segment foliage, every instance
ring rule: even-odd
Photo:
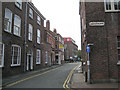
[[[81,57],[81,49],[80,51],[79,49],[77,54],[80,59]]]

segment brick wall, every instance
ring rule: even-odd
[[[81,18],[82,18],[84,22],[82,26],[82,56],[83,62],[86,62],[87,60],[87,53],[85,52],[86,46],[88,43],[92,43],[95,45],[91,46],[90,58],[90,62],[91,78],[92,82],[105,81],[113,80],[117,80],[118,78],[118,72],[117,68],[118,68],[116,64],[118,62],[117,53],[117,42],[116,40],[118,33],[115,33],[118,31],[119,25],[118,17],[119,13],[109,13],[105,12],[104,7],[104,3],[102,2],[91,2],[87,3],[82,3],[83,6],[81,6]],[[91,22],[105,22],[105,25],[100,27],[98,26],[93,26],[93,27],[88,24]],[[86,63],[83,67],[83,69],[86,73],[87,71],[87,65]],[[86,30],[84,30],[84,27],[86,21]],[[86,37],[85,39],[84,34],[86,31]],[[83,12],[85,11],[86,13]],[[85,5],[85,9],[84,7]],[[82,20],[81,21],[82,23]]]

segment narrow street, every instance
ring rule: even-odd
[[[50,70],[40,73],[38,73],[25,79],[18,81],[12,84],[11,82],[10,86],[9,84],[7,88],[63,88],[63,85],[65,81],[71,70],[75,67],[81,63],[66,63],[68,64],[64,64],[64,65]]]

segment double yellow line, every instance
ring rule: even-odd
[[[77,66],[71,70],[71,71],[68,76],[63,85],[63,88],[69,88],[69,86],[68,85],[71,79],[73,73],[79,66],[80,65]]]

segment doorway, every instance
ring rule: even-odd
[[[31,50],[29,52],[28,50],[27,57],[27,71],[30,70],[34,69],[33,68],[33,54]]]

